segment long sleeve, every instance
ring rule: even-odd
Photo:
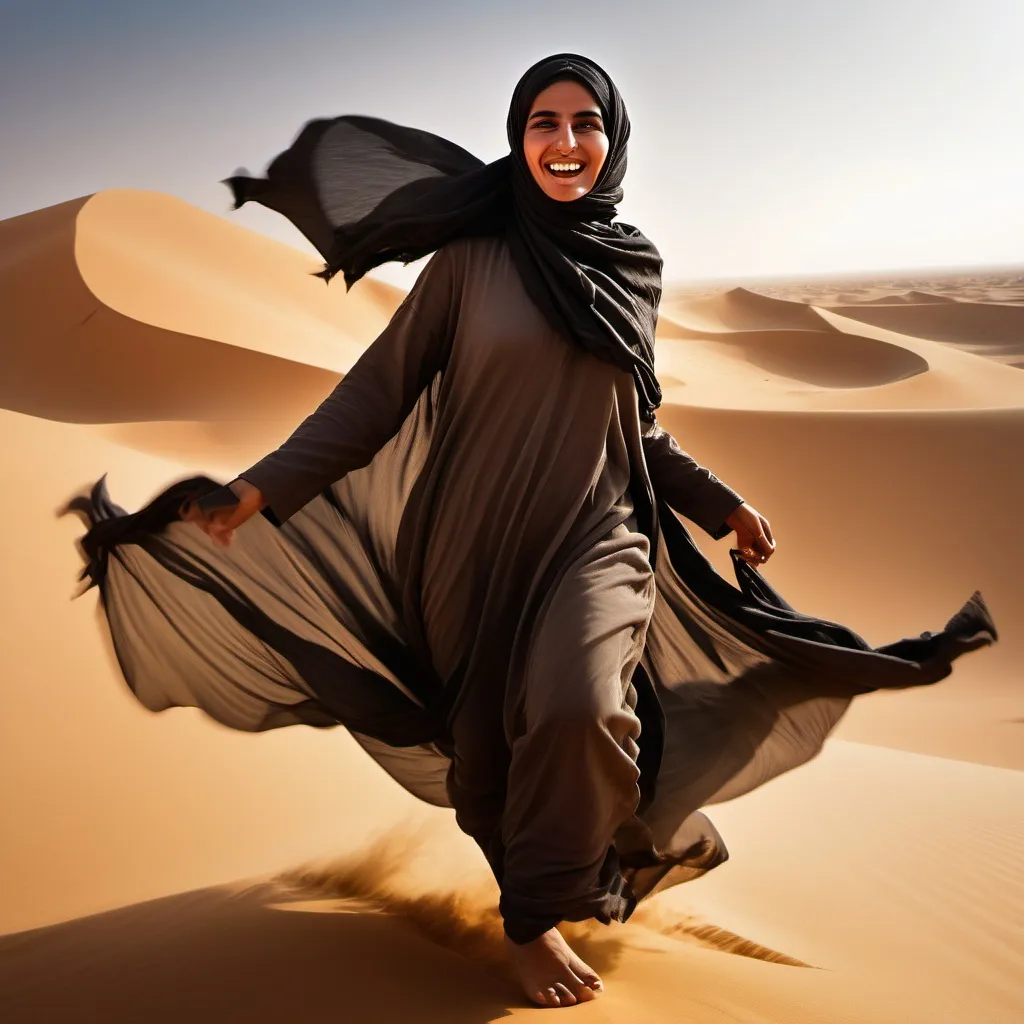
[[[368,464],[377,452],[395,435],[420,396],[447,359],[456,324],[464,255],[459,247],[448,244],[434,253],[386,327],[329,395],[280,447],[238,475],[258,488],[267,501],[266,517],[278,526],[344,475]]]
[[[716,540],[725,537],[731,529],[724,520],[742,503],[744,499],[680,448],[674,437],[655,421],[642,424],[644,431],[642,439],[645,459],[656,497],[665,500],[672,509],[695,523]]]

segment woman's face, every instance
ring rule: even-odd
[[[609,145],[598,103],[587,89],[578,81],[567,80],[553,83],[538,94],[533,102],[526,125],[523,142],[525,159],[538,185],[550,198],[561,201],[570,201],[583,196],[593,188],[608,153]],[[565,174],[551,170],[552,163],[557,167],[571,165]]]

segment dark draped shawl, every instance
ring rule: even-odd
[[[637,227],[614,220],[623,191],[630,123],[622,97],[607,73],[587,57],[562,52],[535,63],[522,77],[514,90],[506,122],[510,153],[487,164],[453,142],[426,131],[367,116],[349,115],[307,122],[289,148],[272,160],[263,179],[239,172],[225,181],[232,189],[236,208],[252,200],[289,218],[327,261],[319,276],[328,280],[341,271],[349,288],[369,270],[388,261],[413,262],[458,237],[505,233],[526,290],[555,330],[595,354],[634,374],[642,418],[649,420],[662,399],[654,368],[654,336],[662,290],[662,258],[654,245]],[[582,82],[599,104],[610,149],[594,186],[586,195],[566,203],[547,196],[535,181],[523,153],[523,137],[533,99],[547,86],[568,77]]]

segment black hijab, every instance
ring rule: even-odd
[[[654,334],[662,289],[662,258],[651,241],[637,228],[614,220],[621,197],[630,124],[622,98],[608,74],[594,62],[578,54],[560,53],[537,62],[522,76],[514,91],[506,121],[510,153],[488,165],[453,143],[434,134],[373,117],[350,115],[307,122],[290,148],[271,161],[264,180],[237,174],[225,181],[233,191],[236,209],[251,200],[287,216],[322,254],[327,266],[317,275],[328,281],[341,270],[348,289],[372,268],[389,261],[413,262],[461,236],[504,234],[526,290],[553,328],[599,357],[633,373],[642,418],[651,419],[662,398],[654,367]],[[574,78],[590,91],[599,105],[609,143],[608,155],[592,190],[571,202],[552,199],[536,184],[522,149],[525,127],[534,98],[551,83]]]

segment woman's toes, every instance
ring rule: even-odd
[[[573,984],[571,988],[577,1002],[589,1001],[597,997],[601,993],[600,982],[596,975],[590,974],[586,976],[583,972],[575,969],[574,974]],[[588,977],[593,980],[588,982]]]
[[[556,983],[555,990],[559,999],[559,1005],[573,1005],[578,1001],[576,997],[566,984],[560,983]]]
[[[535,993],[533,998],[536,1003],[541,1006],[558,1006],[558,998],[553,988],[540,989]]]
[[[587,987],[593,991],[598,992],[604,987],[599,974],[583,962],[578,955],[572,952],[572,957],[569,962],[569,968]]]

